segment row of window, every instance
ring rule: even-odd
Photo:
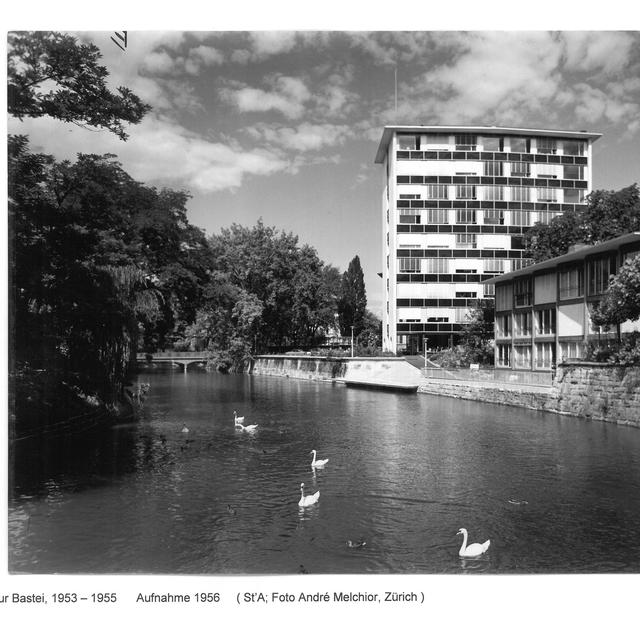
[[[463,328],[462,324],[454,323],[429,323],[415,322],[413,323],[397,323],[396,328],[397,332],[426,333],[424,332],[435,333],[459,333]]]
[[[443,284],[468,283],[479,284],[494,277],[494,274],[460,273],[446,273],[442,274],[424,273],[398,273],[396,276],[396,283],[445,283]]]
[[[535,179],[550,179],[580,181],[585,179],[585,165],[562,165],[534,164],[522,161],[512,162],[504,162],[492,160],[482,162],[482,173],[478,174],[476,170],[456,171],[455,176],[445,175],[424,176],[420,175],[397,175],[397,184],[412,184],[435,183],[439,182],[451,184],[479,184],[482,177],[528,178],[533,175]],[[474,169],[472,164],[469,169]],[[460,166],[456,164],[456,168]]]
[[[405,307],[419,307],[423,308],[430,307],[467,307],[476,305],[477,298],[399,298],[395,301],[398,308]],[[484,285],[484,296],[493,295],[492,285]]]
[[[462,200],[503,201],[517,202],[534,201],[540,202],[551,203],[562,201],[568,203],[583,203],[585,190],[581,189],[564,189],[545,187],[505,187],[501,185],[487,185],[483,186],[471,185],[455,185],[454,192],[448,185],[436,184],[428,184],[422,197],[418,194],[411,194],[403,193],[399,194],[399,199],[404,200],[422,199],[433,200],[447,200],[451,199]],[[453,192],[454,198],[449,198]]]
[[[602,295],[608,287],[610,277],[616,273],[616,259],[614,255],[587,260],[586,278],[587,282],[587,295]],[[583,297],[585,292],[585,268],[581,265],[558,270],[558,300],[566,300]],[[529,277],[516,279],[513,283],[513,301],[514,307],[524,307],[533,305],[533,279]],[[511,287],[507,285],[498,285],[496,292],[496,306],[497,310],[510,308],[509,301],[511,294]]]
[[[495,332],[496,338],[525,337],[531,337],[534,329],[534,325],[532,321],[532,314],[529,312],[519,312],[519,313],[497,316],[495,324]],[[553,336],[556,332],[556,309],[549,308],[535,311],[534,315],[535,321],[535,336]]]
[[[462,258],[485,259],[505,259],[510,262],[511,268],[507,271],[515,271],[530,265],[533,261],[531,259],[523,257],[523,251],[519,250],[468,249],[462,250],[437,248],[423,249],[405,249],[403,248],[396,251],[397,258]]]
[[[517,210],[504,210],[490,209],[486,210],[470,209],[458,209],[454,210],[444,209],[427,209],[421,210],[404,208],[398,210],[400,224],[412,224],[445,225],[450,224],[451,216],[455,216],[455,224],[505,225],[508,219],[511,226],[530,226],[538,222],[548,224],[559,212],[545,211],[536,212]]]
[[[424,273],[443,274],[454,273],[451,269],[455,266],[456,262],[446,258],[429,258],[423,259],[410,257],[398,259],[398,272],[403,273]],[[484,259],[482,273],[497,274],[504,273],[506,267],[509,267],[509,261],[502,259]],[[455,273],[473,274],[477,273],[477,269],[456,269]]]
[[[497,345],[495,362],[497,367],[510,367],[528,369],[532,369],[532,353],[535,353],[535,369],[550,369],[556,364],[556,348],[554,342],[537,343],[533,352],[531,345],[518,345],[512,346],[507,344]],[[572,345],[576,343],[565,343],[568,345]]]
[[[470,308],[466,307],[462,307],[464,308],[428,310],[426,322],[445,323],[453,322],[461,324],[469,321]],[[408,316],[399,318],[399,323],[418,323],[423,321],[419,317],[410,317]],[[429,314],[437,313],[439,315],[429,315]],[[418,310],[416,309],[416,316],[418,315]]]
[[[440,148],[454,144],[456,150],[467,151],[481,150],[502,152],[507,148],[512,152],[527,153],[536,152],[541,154],[554,155],[561,151],[565,155],[585,155],[586,145],[584,141],[571,139],[561,139],[549,137],[538,137],[534,138],[510,136],[487,136],[472,134],[457,134],[452,137],[448,134],[429,134],[398,134],[398,149],[407,151],[434,148]]]
[[[465,208],[475,209],[480,207],[484,209],[538,211],[575,212],[583,211],[587,208],[585,204],[530,202],[485,201],[480,204],[476,201],[472,200],[421,200],[419,194],[403,194],[403,196],[409,195],[396,201],[397,208],[402,209],[467,209]]]

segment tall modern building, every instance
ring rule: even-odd
[[[456,343],[470,308],[480,299],[494,296],[493,286],[483,284],[491,277],[525,267],[523,233],[537,222],[547,223],[555,216],[585,207],[584,200],[592,188],[592,144],[601,134],[588,132],[494,127],[451,126],[386,126],[374,161],[384,166],[384,183],[382,195],[383,250],[383,347],[389,351],[422,352],[426,339],[429,350]]]

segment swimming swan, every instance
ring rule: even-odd
[[[237,426],[241,426],[244,422],[244,416],[237,416],[237,414],[235,410],[234,411],[234,424],[237,428]]]
[[[251,432],[255,430],[258,426],[258,424],[254,424],[245,426],[240,424],[236,425],[236,426],[242,430],[244,432]]]
[[[320,496],[320,492],[318,490],[315,494],[304,496],[304,483],[301,483],[300,488],[301,494],[301,498],[297,505],[304,507],[309,506],[318,502]]]
[[[309,452],[313,455],[313,459],[311,463],[311,467],[316,468],[321,468],[325,466],[329,460],[329,459],[320,460],[316,460],[316,450],[313,450]]]
[[[473,543],[467,546],[467,538],[468,534],[466,528],[461,528],[456,535],[463,535],[463,540],[462,545],[459,551],[459,557],[471,558],[478,557],[486,552],[490,545],[490,539],[483,543]]]
[[[189,430],[183,422],[183,426],[181,430],[182,433],[189,433]]]

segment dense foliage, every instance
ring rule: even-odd
[[[482,299],[477,301],[476,306],[471,307],[468,311],[459,344],[447,349],[429,355],[429,360],[442,368],[452,368],[467,367],[471,364],[494,365],[494,326],[495,308],[493,299]]]
[[[122,139],[126,139],[123,123],[138,123],[150,108],[142,102],[135,94],[125,87],[118,87],[115,94],[107,88],[106,81],[108,74],[106,68],[98,64],[101,54],[94,44],[80,44],[73,36],[52,32],[16,32],[8,34],[8,113],[18,118],[47,116],[83,126],[106,128]]]
[[[359,257],[356,255],[349,264],[347,270],[343,273],[341,281],[341,293],[338,302],[338,310],[340,330],[343,336],[350,336],[352,326],[354,336],[359,336],[365,327],[365,317],[367,301],[364,280],[364,276]]]
[[[493,346],[495,309],[494,299],[479,299],[475,307],[470,308],[467,314],[466,322],[463,326],[460,344],[470,363],[487,364],[493,364],[494,358],[494,350]]]
[[[624,365],[640,365],[640,332],[635,332],[622,336],[619,341],[602,343],[598,342],[590,342],[586,345],[586,349],[584,359],[588,361],[599,362],[605,362]]]
[[[633,321],[640,318],[640,255],[636,255],[622,266],[617,274],[611,278],[608,289],[591,314],[592,321],[598,325],[610,325],[619,324],[629,320]]]
[[[283,350],[290,346],[310,346],[318,343],[335,323],[336,297],[339,281],[339,273],[335,268],[322,262],[313,248],[306,245],[299,246],[297,236],[265,226],[260,220],[254,227],[248,228],[235,224],[209,239],[213,257],[212,277],[204,293],[203,305],[198,311],[196,321],[186,329],[186,337],[192,347],[213,351],[219,368],[224,370],[241,368],[253,353],[271,350]]]
[[[574,212],[567,212],[555,218],[548,224],[538,223],[525,233],[525,243],[528,248],[528,254],[536,263],[567,253],[573,244],[595,244],[631,232],[640,231],[640,189],[634,184],[618,191],[598,190],[592,192],[587,198],[587,206],[584,211]]]
[[[31,153],[26,136],[10,136],[8,154],[9,183],[10,375],[12,401],[17,424],[36,426],[81,413],[88,408],[120,402],[133,359],[140,348],[151,353],[166,347],[208,349],[221,369],[240,368],[253,353],[319,344],[337,324],[338,297],[342,297],[346,323],[356,325],[363,349],[377,349],[380,322],[367,313],[362,271],[357,256],[342,277],[336,268],[321,262],[312,246],[299,246],[297,237],[259,224],[250,229],[235,225],[208,239],[186,220],[187,193],[144,186],[127,174],[113,156],[79,154],[75,162],[61,162],[49,155]],[[125,123],[138,123],[150,107],[122,86],[113,93],[107,87],[107,70],[98,64],[100,53],[94,45],[79,43],[75,37],[51,32],[9,33],[8,68],[8,114],[20,119],[46,116],[81,126],[107,129],[125,141]]]
[[[210,252],[204,234],[187,223],[185,209],[186,193],[154,189],[136,182],[109,156],[79,155],[76,162],[56,162],[52,156],[30,153],[25,137],[11,137],[9,147],[10,272],[12,277],[12,338],[16,369],[53,370],[58,378],[71,381],[86,393],[95,395],[110,403],[122,392],[131,360],[142,337],[148,342],[162,342],[175,324],[193,322],[208,274]]]

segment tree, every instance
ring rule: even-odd
[[[236,224],[209,239],[212,253],[212,279],[204,293],[204,304],[195,321],[187,330],[187,336],[192,342],[212,351],[220,369],[237,369],[242,367],[252,353],[273,347],[304,346],[318,342],[335,320],[336,285],[339,281],[339,274],[336,269],[322,262],[313,248],[307,245],[299,246],[297,236],[265,226],[261,219],[252,229]]]
[[[187,196],[183,192],[159,191],[134,181],[111,156],[79,155],[76,162],[56,162],[52,156],[29,153],[25,137],[9,138],[9,206],[11,238],[10,269],[12,280],[12,342],[16,367],[53,370],[61,381],[74,378],[85,393],[92,393],[109,403],[119,396],[136,352],[141,329],[147,334],[170,312],[170,320],[192,320],[191,308],[200,304],[183,292],[175,294],[185,301],[174,305],[171,298],[175,280],[166,276],[179,268],[184,272],[184,281],[193,281],[201,290],[205,285],[208,246],[202,232],[188,225],[180,213]],[[145,232],[152,225],[160,236],[154,239]]]
[[[628,233],[640,230],[640,189],[634,184],[618,191],[596,190],[587,196],[587,205],[584,211],[567,212],[553,219],[548,225],[539,223],[525,233],[525,240],[528,247],[528,256],[538,262],[567,253],[572,245],[582,243],[591,245]]]
[[[364,328],[364,320],[367,302],[364,280],[364,275],[360,263],[359,256],[356,255],[349,264],[347,270],[342,277],[341,295],[338,301],[338,309],[340,329],[343,336],[347,336],[351,334],[351,328],[353,325],[353,332],[355,336],[359,335]]]
[[[640,318],[640,255],[636,255],[631,260],[627,260],[616,275],[611,277],[609,286],[599,303],[591,313],[591,318],[598,326],[611,325],[618,325],[628,320],[634,321]]]
[[[382,321],[375,315],[367,309],[364,314],[363,321],[363,328],[358,337],[358,353],[361,354],[362,350],[372,353],[376,353],[381,346],[382,342]]]
[[[54,32],[16,32],[8,34],[8,112],[19,119],[39,117],[44,115],[81,126],[106,128],[125,141],[124,123],[138,123],[151,108],[127,88],[119,86],[114,94],[107,88],[106,81],[109,71],[97,63],[101,57],[99,49],[93,44],[79,44],[75,37]]]
[[[478,300],[475,307],[469,309],[466,320],[463,326],[460,345],[465,351],[470,362],[484,364],[493,363],[493,348],[494,328],[495,308],[493,299],[488,298]]]

